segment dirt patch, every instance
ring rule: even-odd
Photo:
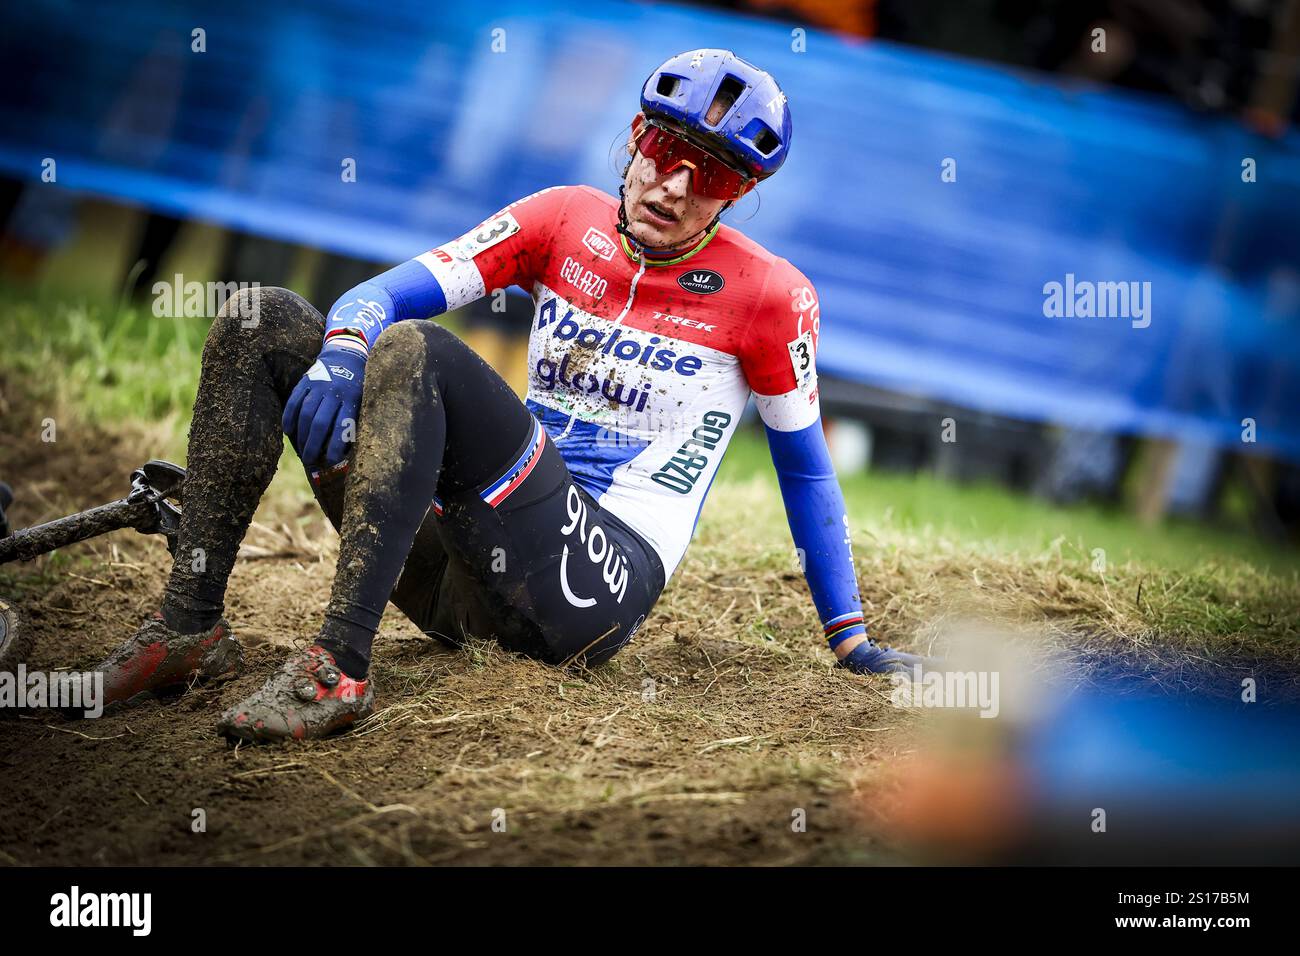
[[[0,862],[15,864],[520,864],[820,864],[897,862],[901,854],[870,836],[859,815],[888,770],[914,748],[925,719],[891,705],[889,681],[837,671],[822,643],[806,586],[788,556],[780,502],[770,488],[737,484],[715,491],[691,553],[631,646],[604,666],[560,671],[478,643],[456,652],[424,637],[390,606],[375,646],[376,714],[350,734],[320,742],[232,750],[214,732],[220,712],[257,688],[294,647],[304,647],[319,626],[337,553],[337,538],[310,500],[300,470],[281,468],[234,568],[226,614],[246,650],[248,668],[240,679],[86,722],[30,712],[0,723]],[[1242,573],[1240,580],[1157,578],[1122,570],[1098,582],[1054,553],[1032,558],[954,553],[876,527],[856,550],[862,595],[876,630],[924,652],[941,636],[945,616],[977,609],[1029,624],[1070,656],[1081,682],[1122,664],[1128,673],[1181,690],[1236,695],[1265,652],[1276,668],[1268,696],[1300,693],[1294,583]],[[34,668],[82,668],[95,664],[158,606],[169,561],[163,540],[122,531],[0,574],[0,592],[17,602],[35,635]],[[18,494],[17,527],[117,497],[151,445],[147,435],[97,432],[61,416],[57,443],[38,441],[40,415],[0,380],[2,470]],[[1182,609],[1210,603],[1223,624],[1208,636],[1194,629]]]
[[[836,671],[822,654],[794,655],[781,643],[729,639],[747,628],[746,605],[665,601],[626,651],[596,670],[559,671],[480,643],[455,653],[424,637],[391,606],[376,645],[375,677],[380,710],[350,736],[273,748],[229,748],[214,732],[219,714],[261,684],[292,646],[305,646],[326,604],[337,539],[321,517],[272,500],[259,513],[232,578],[227,615],[247,651],[248,667],[241,679],[85,722],[29,713],[0,724],[0,766],[6,791],[0,807],[0,861],[12,864],[303,863],[720,863],[849,862],[890,858],[857,827],[850,784],[863,762],[889,759],[906,741],[894,732],[903,717],[886,700],[880,684]],[[164,542],[127,531],[110,535],[0,573],[0,591],[16,600],[37,641],[30,668],[91,667],[157,607],[169,562]],[[1,436],[6,476],[18,494],[17,527],[119,496],[143,445],[69,422],[77,440],[43,444],[28,435],[32,422],[0,381],[12,407]]]
[[[900,722],[872,685],[826,667],[722,639],[676,644],[680,621],[665,620],[645,632],[634,651],[592,672],[564,673],[483,645],[458,653],[445,651],[397,619],[386,624],[376,647],[375,677],[381,710],[353,734],[318,743],[232,751],[213,731],[220,712],[254,690],[283,659],[287,643],[306,636],[326,597],[326,569],[277,558],[238,568],[232,589],[242,596],[230,611],[237,635],[257,635],[245,677],[225,687],[193,690],[169,702],[149,702],[118,715],[78,723],[42,715],[0,728],[0,768],[8,782],[0,826],[0,858],[17,863],[611,863],[842,862],[872,852],[843,805],[847,777],[862,759],[886,759],[898,750],[872,734]],[[75,578],[26,603],[39,640],[32,667],[91,665],[154,606],[163,574],[98,568],[93,574],[109,586]],[[791,830],[798,810],[807,815],[806,833]],[[132,556],[161,566],[165,551]],[[192,833],[195,811],[202,811],[206,833]]]

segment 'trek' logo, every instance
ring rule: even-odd
[[[721,290],[726,282],[720,274],[712,270],[701,269],[688,271],[678,277],[678,284],[687,291],[704,295],[713,294]]]
[[[613,240],[595,227],[590,227],[584,237],[583,243],[593,254],[607,261],[612,260],[617,248]]]
[[[684,327],[700,329],[705,332],[712,332],[716,329],[715,325],[696,320],[661,312],[653,312],[653,319],[667,321]]]

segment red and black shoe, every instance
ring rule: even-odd
[[[179,634],[167,626],[159,612],[144,622],[130,639],[93,670],[104,675],[104,706],[123,702],[143,693],[196,682],[211,681],[237,675],[243,664],[242,649],[224,618],[208,631],[191,634]]]
[[[256,693],[223,714],[218,724],[218,732],[233,741],[269,743],[289,739],[317,739],[347,728],[374,712],[374,695],[370,679],[357,681],[342,672],[331,653],[317,644],[291,657]]]

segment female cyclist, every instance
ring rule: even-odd
[[[915,659],[867,638],[852,560],[847,516],[822,433],[815,362],[820,327],[818,297],[802,272],[719,221],[722,212],[782,166],[790,149],[791,121],[785,95],[770,75],[726,50],[702,49],[673,56],[647,79],[627,146],[630,157],[617,199],[590,187],[553,187],[517,201],[465,234],[351,289],[325,318],[300,296],[276,287],[241,294],[223,309],[207,336],[189,446],[179,547],[160,610],[103,664],[108,704],[167,685],[234,674],[241,652],[224,618],[224,594],[237,549],[276,467],[284,433],[304,463],[317,500],[341,536],[338,562],[323,626],[309,648],[295,654],[260,690],[222,715],[218,729],[230,738],[257,741],[324,736],[373,712],[374,694],[368,671],[373,637],[389,599],[424,632],[454,644],[475,635],[550,664],[605,661],[634,637],[688,548],[706,494],[752,392],[764,424],[793,536],[829,646],[843,666],[859,672],[909,667]],[[521,285],[534,299],[526,401],[454,334],[430,319],[511,285]]]

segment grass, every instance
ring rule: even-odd
[[[1104,552],[1105,574],[1125,566],[1131,574],[1159,569],[1203,584],[1185,591],[1209,602],[1194,609],[1183,607],[1182,617],[1200,618],[1208,629],[1221,631],[1226,610],[1208,599],[1216,582],[1235,594],[1246,580],[1267,591],[1266,581],[1297,592],[1300,554],[1272,547],[1244,530],[1173,521],[1151,528],[1141,527],[1123,511],[1092,506],[1060,507],[989,484],[963,485],[929,476],[869,472],[840,476],[856,537],[855,552],[860,562],[904,548],[909,556],[961,554],[981,560],[1046,561],[1079,569],[1097,579],[1096,548]],[[0,367],[35,385],[38,394],[108,430],[124,421],[143,423],[169,447],[149,450],[148,455],[182,457],[185,431],[198,377],[200,353],[208,322],[201,318],[156,318],[147,307],[114,303],[38,299],[18,289],[0,289],[0,330],[8,346],[0,357]],[[754,480],[774,491],[775,479],[763,438],[754,430],[744,430],[732,442],[701,526],[734,520],[735,487]],[[777,539],[789,540],[778,527]]]
[[[440,652],[398,613],[386,614],[376,646],[375,671],[382,709],[346,737],[283,749],[229,751],[212,737],[213,714],[254,690],[294,643],[316,633],[338,549],[293,467],[276,477],[289,496],[268,501],[246,540],[261,556],[236,562],[228,614],[250,657],[249,670],[228,688],[196,688],[175,704],[137,708],[97,724],[95,742],[23,721],[2,741],[29,772],[14,780],[13,813],[0,821],[0,857],[81,863],[88,845],[104,863],[719,863],[888,862],[888,843],[864,841],[853,815],[916,744],[928,716],[890,707],[887,683],[834,669],[791,544],[775,479],[761,436],[745,431],[734,440],[689,553],[632,646],[603,667],[559,672],[476,641],[463,653]],[[1040,651],[1066,656],[1076,683],[1112,676],[1235,700],[1246,678],[1259,681],[1261,701],[1300,694],[1300,592],[1294,555],[1272,551],[1239,532],[1179,523],[1141,530],[1122,513],[1095,508],[1059,508],[988,486],[869,473],[844,476],[861,595],[875,634],[910,649],[947,652],[972,617],[992,618],[1014,656],[989,662],[1002,674],[1007,714],[1034,697]],[[0,298],[0,329],[13,346],[0,355],[0,374],[99,424],[102,458],[60,438],[21,478],[29,499],[55,512],[102,490],[91,482],[107,468],[111,485],[129,459],[160,453],[149,438],[121,447],[124,433],[180,444],[197,374],[202,321],[160,319],[128,309],[13,297]],[[168,567],[161,542],[122,533],[0,573],[0,591],[18,601],[39,631],[34,664],[49,669],[94,662],[158,601]],[[0,455],[41,416],[20,400],[0,423]],[[216,824],[203,841],[172,837],[197,795]],[[508,808],[512,838],[491,832],[493,808]],[[791,832],[791,808],[808,808],[809,834]],[[50,822],[65,804],[91,808]],[[1094,548],[1106,550],[1105,568],[1093,566]],[[52,775],[69,783],[52,795]]]
[[[2,361],[5,367],[36,387],[60,407],[73,407],[82,418],[96,424],[108,424],[126,419],[152,423],[170,421],[181,435],[198,383],[199,358],[208,323],[204,319],[155,317],[148,308],[92,302],[32,299],[6,289],[0,292],[0,330],[7,344]]]
[[[1190,521],[1170,520],[1154,528],[1142,527],[1123,509],[1088,505],[1063,507],[989,483],[962,484],[925,474],[904,475],[875,471],[839,475],[849,514],[860,519],[871,516],[932,542],[944,539],[982,553],[1013,553],[1032,554],[1058,547],[1091,564],[1094,549],[1103,549],[1107,563],[1140,560],[1171,568],[1187,569],[1210,562],[1229,560],[1286,573],[1300,570],[1300,552],[1270,545],[1241,528],[1222,528]],[[742,433],[732,442],[717,481],[730,483],[755,474],[773,473],[764,440],[755,433]]]

